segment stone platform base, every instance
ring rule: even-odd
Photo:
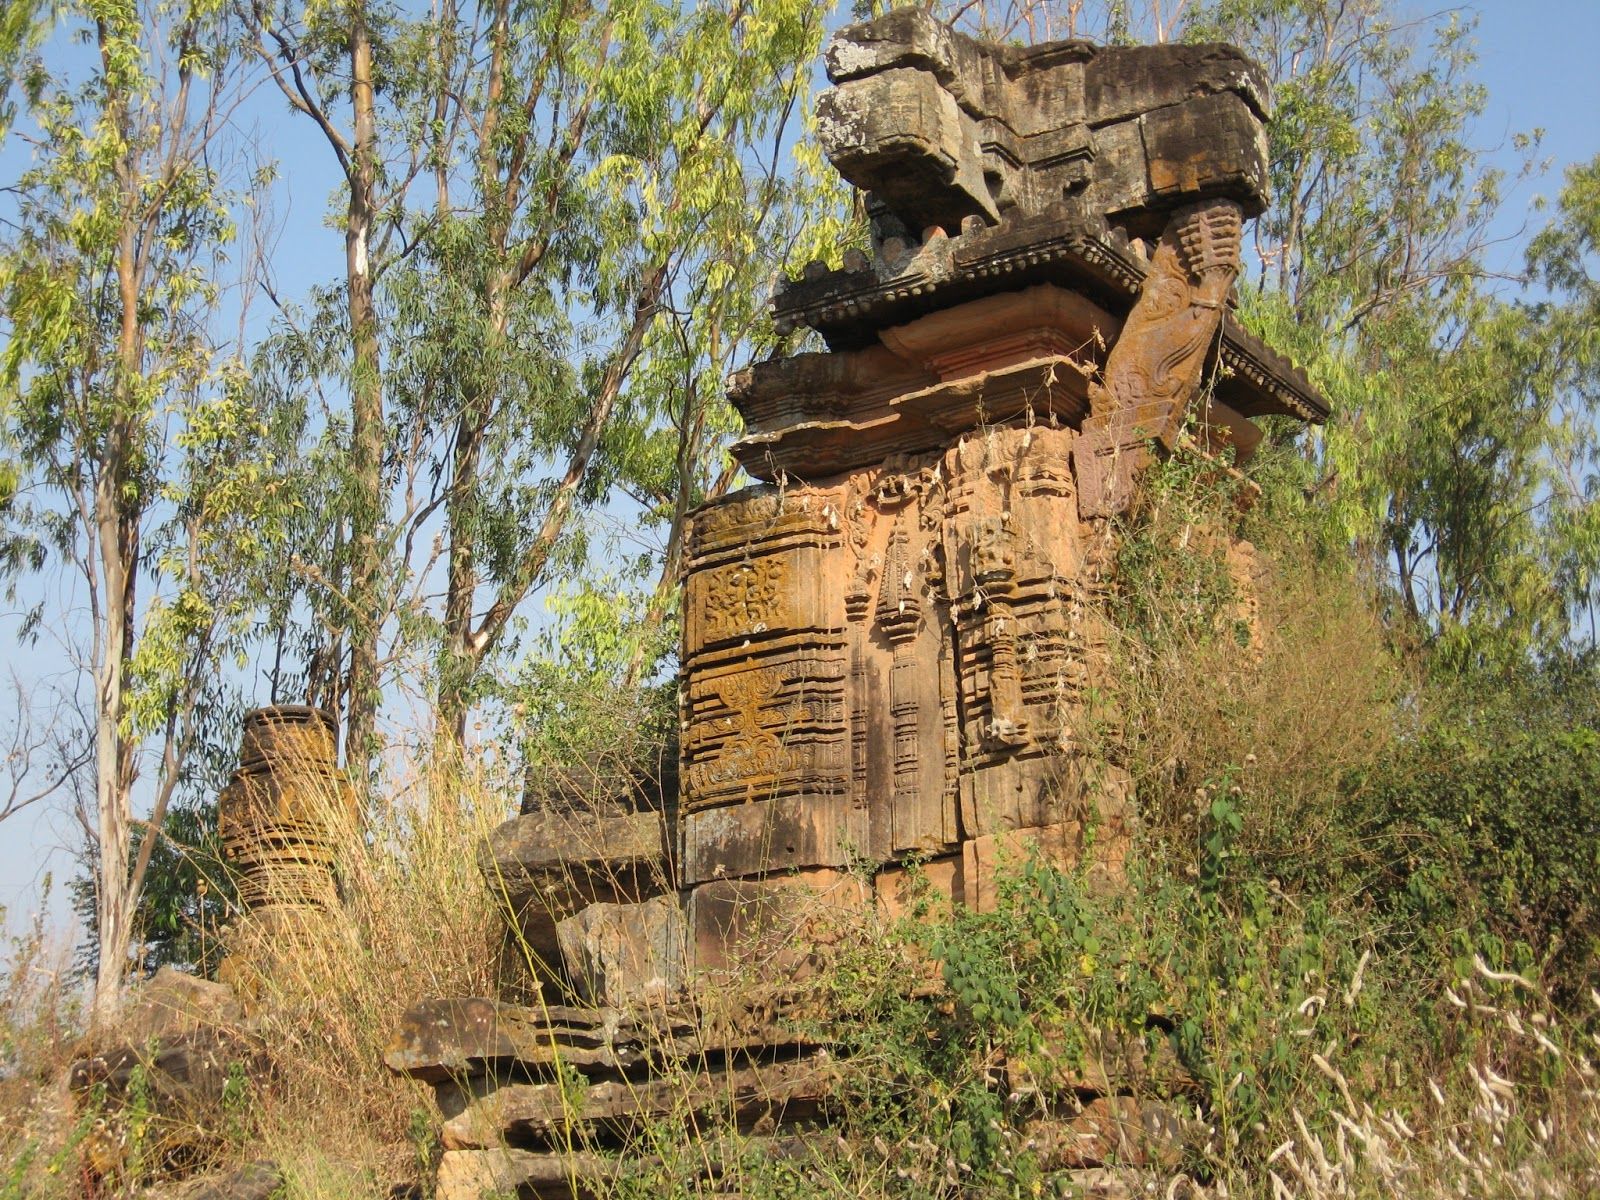
[[[484,998],[428,1001],[409,1010],[385,1060],[392,1070],[433,1084],[442,1119],[437,1195],[446,1200],[510,1194],[542,1200],[570,1200],[606,1194],[619,1179],[658,1171],[695,1173],[698,1195],[736,1196],[748,1156],[781,1157],[802,1173],[811,1159],[824,1170],[859,1069],[830,1040],[806,1002],[771,995],[702,1007],[686,1001],[648,1010],[513,1005]],[[1182,1073],[1112,1039],[1090,1039],[1095,1049],[1069,1077],[1021,1082],[1001,1068],[995,1086],[1013,1091],[1024,1086],[1037,1096],[1037,1115],[1023,1130],[1048,1173],[1071,1174],[1079,1195],[1134,1195],[1117,1169],[1160,1170],[1176,1167],[1185,1124],[1160,1103],[1122,1094],[1135,1081]],[[660,1153],[693,1147],[691,1166],[661,1161]]]

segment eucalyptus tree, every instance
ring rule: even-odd
[[[1560,540],[1564,556],[1556,578],[1559,592],[1577,606],[1591,647],[1600,645],[1595,607],[1600,589],[1600,439],[1597,428],[1600,423],[1600,154],[1567,168],[1553,219],[1530,243],[1527,262],[1533,278],[1548,294],[1532,306],[1531,318],[1542,334],[1537,379],[1552,400],[1552,418],[1565,436],[1552,453],[1552,480],[1547,493],[1556,501],[1547,523]]]
[[[669,548],[700,491],[732,480],[717,458],[731,420],[714,379],[759,342],[770,271],[796,244],[796,214],[826,187],[794,176],[791,155],[828,9],[816,0],[757,0],[726,7],[630,0],[588,5],[546,0],[445,0],[424,15],[354,1],[340,6],[256,6],[257,48],[291,105],[330,147],[342,174],[340,213],[348,247],[342,320],[324,323],[350,395],[353,486],[343,507],[357,553],[301,563],[299,586],[333,599],[331,630],[348,629],[354,647],[347,686],[352,744],[370,730],[378,665],[431,642],[437,669],[431,687],[445,740],[459,742],[483,671],[531,594],[579,571],[586,556],[582,512],[629,495],[647,523],[661,521]],[[302,381],[328,368],[314,328],[284,339]],[[645,617],[659,624],[673,589],[659,583]]]
[[[1487,278],[1484,255],[1491,244],[1490,225],[1503,200],[1504,173],[1490,167],[1471,141],[1488,93],[1477,77],[1473,21],[1464,9],[1412,17],[1391,0],[1215,0],[1191,10],[1183,27],[1185,38],[1234,40],[1263,63],[1274,85],[1274,114],[1270,126],[1273,205],[1254,226],[1256,283],[1284,297],[1298,321],[1335,340],[1408,298]]]
[[[1271,129],[1274,204],[1256,226],[1256,271],[1241,293],[1246,317],[1297,352],[1335,404],[1326,438],[1308,442],[1309,491],[1385,583],[1397,617],[1438,648],[1447,667],[1500,661],[1557,647],[1569,637],[1574,606],[1585,603],[1596,552],[1581,536],[1595,521],[1588,483],[1595,447],[1594,358],[1553,340],[1563,304],[1533,299],[1528,274],[1507,277],[1490,266],[1508,179],[1472,141],[1488,95],[1479,79],[1470,11],[1411,16],[1383,0],[1217,0],[1191,13],[1184,36],[1228,38],[1257,54],[1274,78],[1277,111]],[[1539,236],[1528,269],[1555,283],[1552,232]],[[1536,133],[1512,139],[1525,175],[1535,172]],[[1566,203],[1564,229],[1572,230],[1573,207]]]
[[[437,692],[441,732],[459,742],[476,676],[525,599],[567,562],[574,511],[625,490],[667,524],[669,575],[687,508],[722,472],[708,431],[729,425],[720,401],[720,373],[757,328],[770,272],[791,247],[797,186],[784,169],[827,13],[815,0],[758,0],[725,8],[630,0],[592,6],[490,0],[463,18],[471,33],[450,55],[469,67],[449,104],[432,101],[433,127],[451,131],[436,148],[436,201],[395,333],[396,389],[406,391],[410,422],[447,431],[443,497],[446,573]]]
[[[14,186],[0,256],[0,289],[8,329],[0,364],[0,417],[7,476],[13,483],[5,511],[10,580],[55,558],[77,580],[72,609],[85,615],[66,634],[85,643],[86,669],[92,677],[94,924],[98,940],[95,1015],[108,1017],[118,1005],[137,902],[168,806],[195,745],[200,695],[227,653],[249,636],[254,605],[245,565],[268,543],[284,500],[254,446],[257,430],[238,360],[218,339],[213,317],[226,285],[237,198],[217,164],[232,161],[225,131],[249,84],[231,47],[229,19],[215,4],[100,0],[35,9],[9,3],[3,24],[28,51],[14,69],[21,90],[12,137],[28,145],[33,160]],[[142,775],[150,813],[134,850],[135,786]],[[73,37],[88,43],[89,54],[61,49]],[[41,600],[29,621],[48,619]]]
[[[392,589],[386,585],[387,500],[383,467],[387,442],[377,289],[404,225],[406,192],[423,167],[423,140],[413,131],[397,131],[384,119],[429,70],[428,47],[417,38],[424,23],[367,0],[299,4],[291,0],[253,0],[244,16],[252,32],[254,49],[293,112],[307,121],[336,163],[342,185],[341,219],[345,248],[341,313],[322,310],[318,323],[334,323],[343,344],[323,359],[322,370],[331,363],[348,390],[349,408],[334,545],[329,553],[308,556],[313,610],[333,614],[324,655],[335,680],[325,691],[330,708],[346,710],[346,759],[365,765],[373,755],[380,684],[379,644],[382,628],[392,606]],[[347,635],[348,665],[339,668]]]

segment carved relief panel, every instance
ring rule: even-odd
[[[857,561],[851,586],[852,634],[860,653],[855,668],[853,731],[863,745],[857,759],[861,801],[871,814],[872,852],[878,862],[888,862],[907,853],[936,854],[957,844],[955,716],[947,609],[943,592],[944,568],[940,530],[944,508],[944,481],[940,457],[895,458],[856,479]]]
[[[1088,682],[1081,627],[1087,528],[1079,526],[1068,456],[1074,436],[1069,430],[1036,427],[980,431],[955,446],[947,457],[952,486],[945,532],[946,557],[953,565],[950,582],[961,747],[960,788],[962,830],[968,838],[1059,821],[1065,800],[1062,789]]]
[[[686,846],[695,843],[693,812],[728,804],[765,803],[796,797],[843,800],[850,784],[845,692],[847,666],[841,589],[829,579],[838,572],[842,537],[837,494],[822,488],[784,495],[778,488],[756,488],[698,513],[688,543],[684,646],[685,686],[682,752]],[[746,866],[736,862],[723,869],[737,872]]]
[[[941,455],[897,456],[827,487],[754,489],[698,515],[690,544],[685,644],[684,881],[745,877],[771,870],[839,867],[861,858],[886,865],[913,853],[931,857],[954,852],[963,839],[1055,824],[1081,812],[1078,759],[1097,654],[1083,614],[1093,559],[1089,527],[1079,524],[1071,467],[1072,430],[1039,425],[979,429]]]

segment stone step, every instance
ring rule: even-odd
[[[617,1078],[657,1064],[730,1056],[751,1050],[796,1050],[820,1045],[816,1036],[800,1028],[782,1000],[748,998],[742,1002],[722,1004],[713,997],[700,1006],[680,1005],[628,1010],[608,1007],[521,1006],[481,997],[424,1000],[405,1013],[384,1061],[392,1071],[439,1085],[510,1072],[547,1079],[563,1068],[593,1078]]]
[[[582,1200],[597,1195],[600,1189],[617,1175],[618,1165],[615,1161],[593,1154],[537,1152],[506,1148],[447,1151],[441,1156],[434,1193],[438,1200],[475,1200],[492,1195],[513,1195],[540,1200]]]
[[[674,1118],[688,1123],[717,1113],[731,1120],[736,1129],[747,1130],[760,1123],[773,1125],[816,1117],[838,1090],[841,1078],[839,1063],[825,1050],[800,1059],[681,1071],[660,1079],[603,1081],[579,1089],[562,1082],[501,1084],[472,1099],[446,1121],[441,1133],[442,1145],[448,1150],[487,1149],[505,1145],[558,1147],[574,1140],[625,1138],[645,1122]]]
[[[635,1153],[614,1157],[583,1149],[533,1150],[505,1147],[445,1150],[438,1169],[435,1197],[439,1200],[478,1200],[515,1195],[524,1200],[594,1200],[613,1194],[618,1181],[627,1176],[638,1177],[660,1168],[660,1160],[649,1153]],[[737,1143],[716,1139],[696,1144],[697,1174],[691,1194],[728,1200],[742,1200],[734,1173],[726,1168],[751,1148],[748,1140]],[[794,1158],[809,1154],[807,1136],[785,1133],[753,1140],[765,1158]]]

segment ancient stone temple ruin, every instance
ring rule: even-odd
[[[779,286],[771,304],[781,330],[811,329],[825,348],[756,364],[733,378],[729,393],[747,428],[733,452],[754,483],[696,513],[686,551],[678,790],[653,802],[540,805],[495,834],[485,861],[557,985],[586,1007],[517,1009],[485,999],[430,1002],[408,1016],[390,1065],[437,1082],[448,1119],[443,1183],[570,1195],[557,1148],[575,1126],[599,1132],[648,1115],[661,1056],[643,1049],[718,979],[775,982],[827,967],[817,955],[817,912],[898,902],[908,861],[954,903],[990,904],[996,866],[1031,844],[1060,865],[1083,864],[1115,884],[1133,823],[1130,781],[1104,749],[1115,736],[1115,686],[1094,601],[1107,582],[1119,515],[1155,457],[1190,452],[1229,472],[1248,459],[1261,436],[1251,419],[1274,414],[1319,421],[1326,409],[1302,373],[1245,331],[1228,310],[1245,223],[1266,207],[1268,90],[1260,69],[1227,45],[1106,48],[1077,40],[1019,48],[975,42],[908,8],[840,32],[830,44],[818,125],[829,160],[865,195],[872,245]],[[713,1057],[703,1023],[680,1044],[702,1064],[708,1094],[730,1096],[777,1125],[820,1111],[830,1070],[766,1018],[727,1021]],[[563,1048],[592,1083],[575,1113],[548,1073]]]
[[[1031,838],[1070,863],[1088,834],[1113,871],[1128,829],[1128,780],[1105,759],[1092,697],[1111,690],[1092,604],[1110,544],[1104,519],[1122,510],[1148,457],[1191,440],[1198,451],[1248,457],[1260,435],[1248,419],[1276,412],[1314,421],[1323,411],[1308,384],[1227,315],[1244,220],[1265,208],[1267,87],[1258,69],[1230,47],[1108,48],[1073,41],[1019,50],[971,42],[911,9],[835,38],[820,110],[822,144],[841,174],[867,192],[873,249],[780,287],[772,305],[781,328],[813,328],[829,349],[761,363],[735,377],[730,393],[748,431],[733,453],[759,484],[697,513],[689,546],[685,601],[680,886],[687,891],[693,963],[703,970],[748,949],[753,930],[791,889],[827,892],[862,862],[888,870],[912,855],[941,886],[980,904],[1000,844]]]

